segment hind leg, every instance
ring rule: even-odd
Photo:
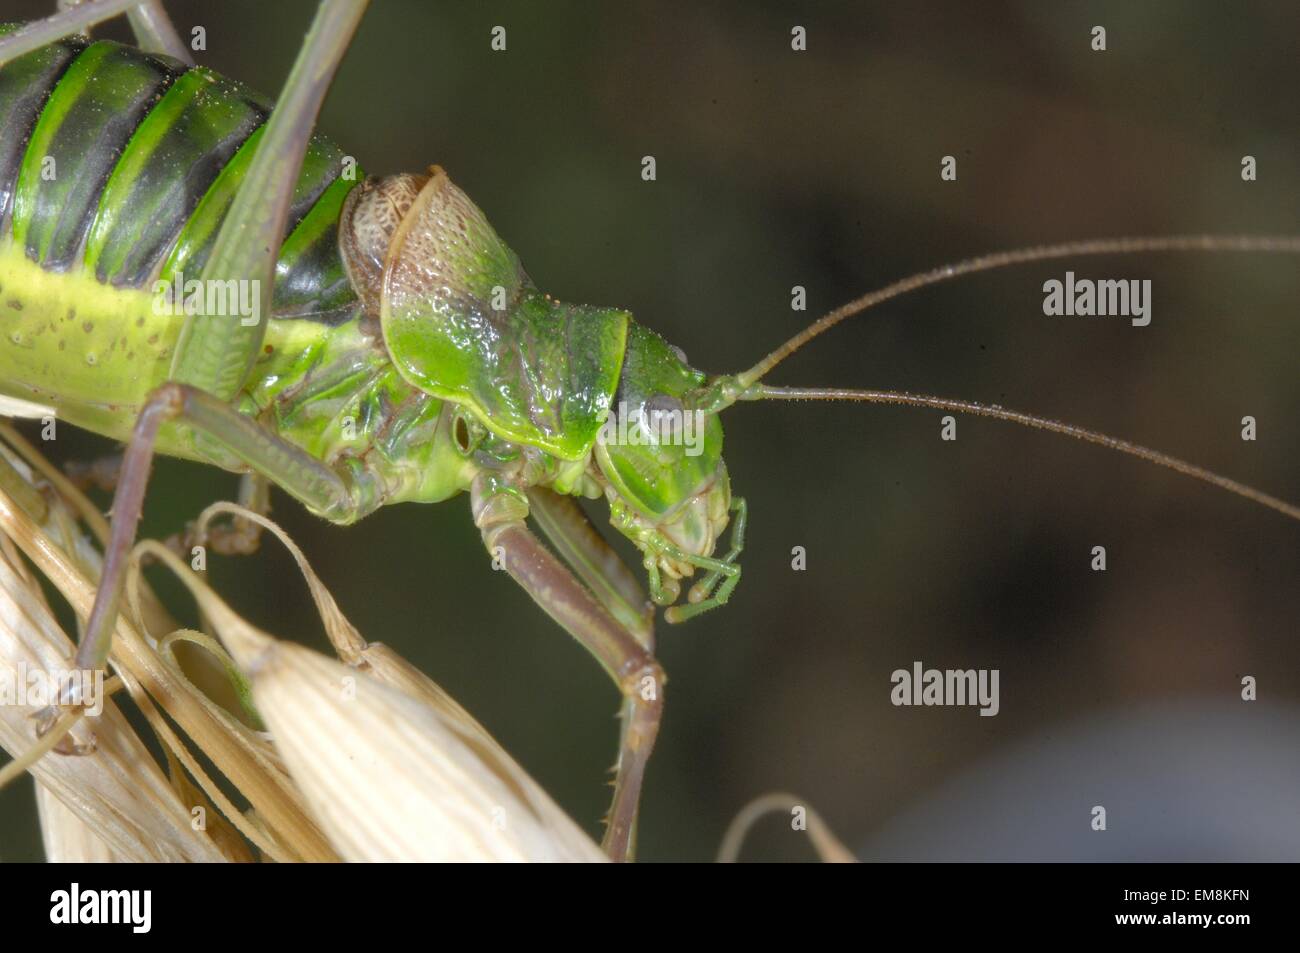
[[[148,52],[165,54],[189,64],[194,65],[189,50],[180,39],[160,0],[136,0],[135,4],[125,11],[139,47]],[[92,0],[57,0],[57,9],[63,11],[86,5]]]

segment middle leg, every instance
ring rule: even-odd
[[[356,481],[359,474],[337,472],[215,397],[183,384],[169,383],[158,389],[144,405],[127,448],[113,502],[111,530],[96,598],[73,664],[77,670],[94,671],[104,668],[110,648],[157,437],[162,425],[175,421],[240,459],[320,515],[337,522],[352,522],[379,502]],[[39,731],[49,730],[60,714],[60,706],[52,706],[37,715]],[[79,698],[63,698],[60,705],[77,705]]]

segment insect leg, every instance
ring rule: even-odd
[[[223,399],[232,399],[244,383],[260,348],[270,310],[275,267],[295,185],[321,102],[366,6],[366,0],[323,0],[238,192],[225,219],[200,277],[205,288],[213,282],[251,281],[256,321],[233,320],[229,315],[189,314],[176,346],[170,377]]]
[[[263,530],[262,524],[237,516],[228,523],[214,525],[208,531],[208,545],[213,551],[223,555],[251,555],[258,550]],[[268,515],[270,511],[270,481],[256,472],[242,476],[240,488],[239,504],[259,515]]]
[[[739,581],[741,568],[736,561],[743,550],[745,530],[747,519],[747,506],[743,497],[733,497],[730,508],[734,514],[732,524],[731,549],[718,567],[710,569],[702,579],[691,588],[688,604],[670,607],[665,614],[667,620],[674,623],[683,621],[708,610],[725,604]],[[715,595],[712,591],[721,578],[722,582]]]
[[[619,759],[616,766],[615,791],[602,847],[615,860],[632,859],[636,818],[645,766],[654,745],[662,713],[664,674],[653,654],[599,602],[582,583],[524,524],[530,508],[524,491],[491,473],[477,476],[471,488],[471,507],[489,552],[502,561],[505,569],[555,621],[572,634],[602,665],[618,686],[624,697]]]
[[[190,521],[183,531],[168,538],[165,543],[170,549],[188,560],[194,546],[204,545],[213,552],[224,556],[252,555],[258,551],[263,531],[262,524],[240,516],[235,516],[228,520],[210,524],[203,535],[196,532],[196,522]],[[239,505],[261,516],[270,514],[270,481],[257,473],[248,473],[241,476]]]
[[[324,517],[341,523],[356,519],[371,507],[359,501],[356,482],[315,459],[217,398],[185,385],[167,383],[152,394],[141,411],[126,450],[112,508],[112,524],[101,577],[92,611],[74,660],[74,668],[87,671],[102,669],[107,661],[155,445],[160,428],[166,423],[181,423],[213,445],[233,454]],[[59,706],[52,706],[37,715],[39,731],[49,730],[59,715]],[[62,699],[63,705],[75,705],[80,699],[70,697]]]
[[[112,492],[117,485],[123,458],[123,452],[116,452],[88,460],[70,460],[63,465],[64,473],[72,484],[82,491],[94,488]]]
[[[95,0],[63,10],[47,18],[28,23],[8,34],[0,42],[0,66],[15,58],[66,37],[86,32],[91,26],[122,14],[141,0]]]
[[[193,60],[189,48],[182,42],[160,0],[140,0],[139,4],[127,11],[127,17],[139,46],[148,52],[163,53],[193,66]]]
[[[652,598],[656,604],[667,606],[664,615],[666,621],[673,624],[681,622],[714,608],[725,605],[740,579],[742,569],[737,560],[743,548],[748,508],[743,498],[734,497],[729,508],[735,514],[732,520],[732,542],[730,552],[722,559],[687,552],[660,530],[639,531],[635,538],[637,546],[642,549]],[[674,573],[665,580],[660,574],[660,557],[666,557],[676,563],[684,563],[706,573],[690,590],[687,604],[675,604],[681,590]]]
[[[193,546],[203,544],[220,555],[249,555],[257,551],[262,533],[261,524],[237,516],[231,520],[211,526],[205,538],[199,538],[194,531],[195,525],[192,521],[184,530],[168,538],[166,542],[169,548],[185,557]],[[118,452],[93,459],[68,461],[63,468],[70,483],[82,491],[94,488],[110,492],[116,490],[125,454]],[[258,474],[248,473],[241,477],[239,500],[240,505],[261,515],[267,515],[270,510],[270,483]]]
[[[575,500],[536,486],[528,491],[531,514],[547,538],[593,593],[624,627],[631,631],[648,650],[653,650],[653,609],[634,574],[598,532]]]
[[[181,42],[164,9],[160,0],[136,0],[136,4],[126,11],[134,35],[140,48],[149,52],[169,55],[189,65],[193,65],[188,48]],[[65,11],[73,8],[89,6],[95,0],[57,0],[58,11]]]

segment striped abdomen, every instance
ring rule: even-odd
[[[12,238],[30,260],[55,273],[83,269],[100,282],[118,288],[151,288],[154,281],[198,278],[262,133],[271,104],[242,85],[206,70],[109,41],[89,42],[68,39],[36,51],[0,68],[0,243]],[[357,303],[338,256],[337,225],[345,197],[361,176],[359,170],[344,178],[344,156],[333,143],[318,136],[311,141],[290,210],[287,233],[278,262],[273,308],[276,317],[301,317],[336,323],[354,314]]]

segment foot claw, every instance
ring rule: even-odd
[[[43,737],[51,731],[69,708],[62,705],[51,705],[38,711],[31,716],[36,723],[35,731],[37,738]],[[69,732],[62,737],[52,750],[58,754],[70,756],[84,756],[93,753],[97,748],[97,743],[93,737],[86,743],[77,742]]]

